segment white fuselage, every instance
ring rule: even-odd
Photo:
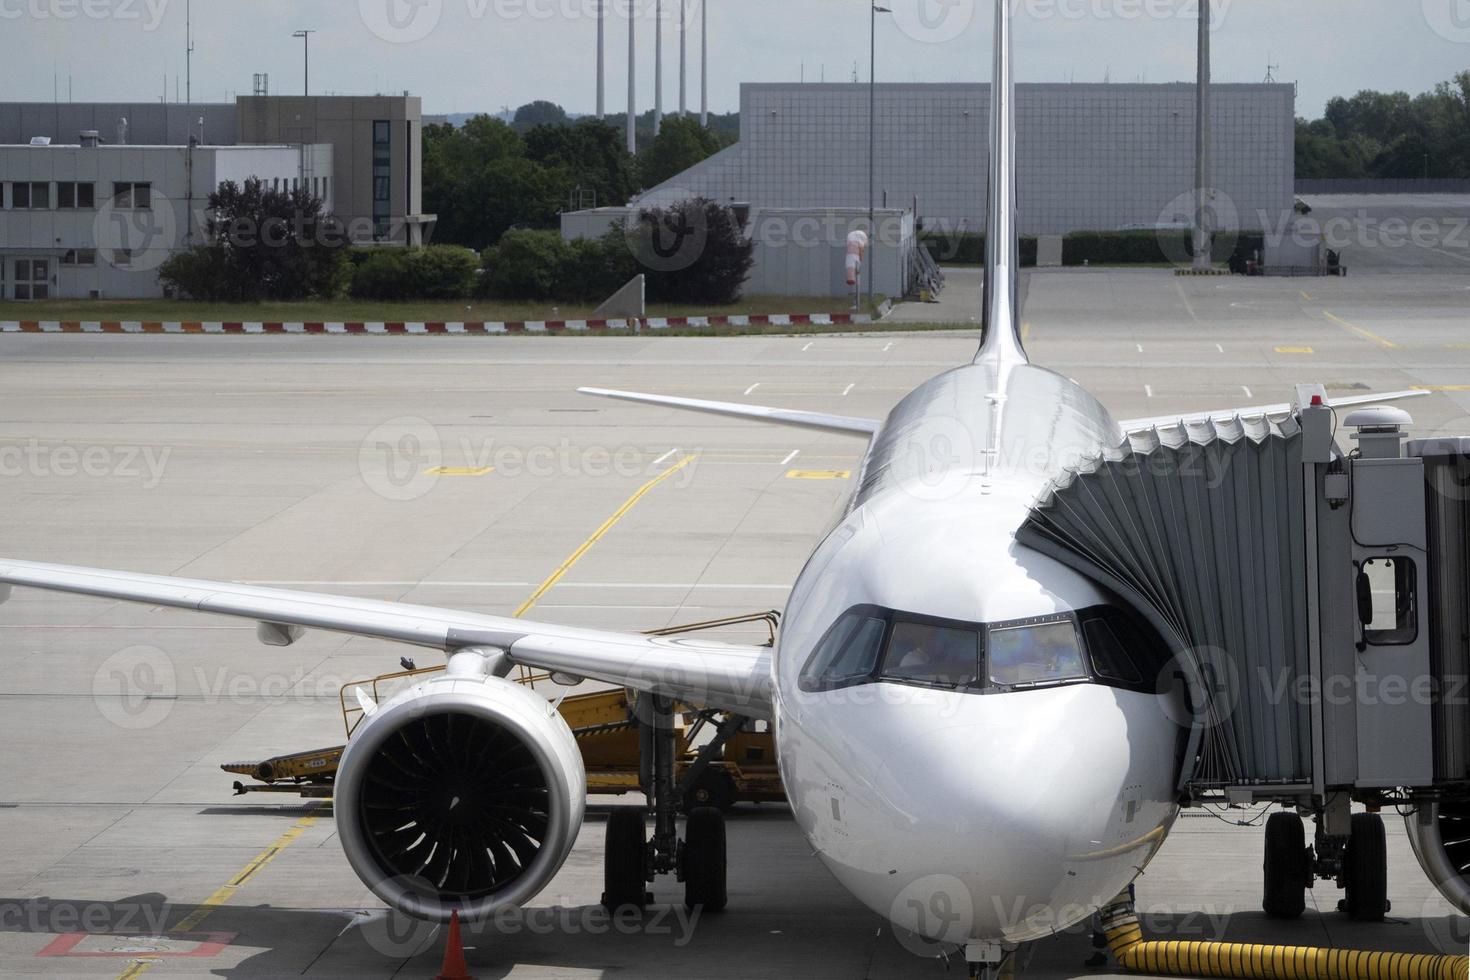
[[[848,609],[868,606],[981,625],[1040,618],[1117,603],[1081,575],[1017,543],[1016,533],[1052,476],[1120,441],[1119,428],[1100,404],[1073,382],[1029,364],[999,357],[942,374],[914,391],[895,409],[872,444],[850,507],[799,576],[788,604],[776,661],[775,727],[783,779],[799,825],[825,863],[850,892],[901,930],[939,941],[1018,943],[1044,937],[1081,921],[1129,885],[1155,853],[1177,814],[1178,730],[1157,693],[1084,681],[1020,690],[952,690],[878,679],[834,690],[804,690],[800,672],[820,640]]]

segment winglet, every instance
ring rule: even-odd
[[[881,428],[881,422],[877,420],[782,408],[704,400],[585,387],[577,389],[580,393],[633,402],[669,407],[730,417],[745,418],[785,425],[827,431],[871,436]]]

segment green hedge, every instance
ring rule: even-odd
[[[358,250],[353,256],[353,271],[348,294],[356,299],[396,301],[403,300],[435,300],[456,299],[471,295],[479,262],[475,252],[461,247],[440,245],[423,248],[378,248]]]

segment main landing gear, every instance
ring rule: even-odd
[[[723,812],[712,806],[695,806],[687,812],[683,841],[678,838],[677,815],[683,800],[674,777],[675,736],[672,700],[648,695],[639,700],[642,782],[654,815],[653,838],[647,836],[646,809],[619,808],[612,811],[607,826],[602,904],[611,911],[632,907],[641,910],[653,900],[646,887],[658,876],[672,874],[685,885],[684,905],[711,913],[723,911],[727,903],[726,829]]]
[[[1287,919],[1299,918],[1305,910],[1305,890],[1314,886],[1316,879],[1335,880],[1346,894],[1337,908],[1357,921],[1382,921],[1392,907],[1387,897],[1387,863],[1385,830],[1381,815],[1369,813],[1353,814],[1345,827],[1347,834],[1331,834],[1324,829],[1334,821],[1325,814],[1318,817],[1314,846],[1306,846],[1304,820],[1295,812],[1275,812],[1266,824],[1263,907],[1269,917]]]

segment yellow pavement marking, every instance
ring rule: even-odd
[[[208,897],[190,914],[169,929],[168,933],[181,934],[192,932],[215,911],[233,898],[239,888],[249,881],[253,876],[299,838],[317,822],[320,814],[313,812],[301,818],[289,829],[258,854],[225,884]],[[134,962],[119,976],[117,980],[133,980],[160,963],[161,959],[141,958]]]
[[[475,477],[488,475],[494,472],[494,467],[459,467],[441,466],[426,470],[424,475],[455,477]]]
[[[1312,296],[1304,290],[1300,290],[1300,294],[1303,300],[1308,301],[1312,301]]]
[[[1291,346],[1279,346],[1275,348],[1275,353],[1290,354],[1313,354],[1315,350],[1311,347]]]
[[[1431,392],[1461,392],[1470,391],[1470,385],[1444,385],[1442,386],[1413,386],[1413,390]]]
[[[1324,314],[1328,319],[1351,332],[1378,345],[1384,349],[1397,349],[1397,344],[1337,316],[1330,311],[1324,310]]]
[[[693,462],[696,456],[691,454],[683,458],[643,485],[630,497],[543,582],[513,614],[517,619],[528,612],[599,541],[648,493],[660,484]]]
[[[798,470],[789,470],[786,475],[788,479],[811,480],[845,480],[851,478],[851,471],[844,470],[824,471]]]

